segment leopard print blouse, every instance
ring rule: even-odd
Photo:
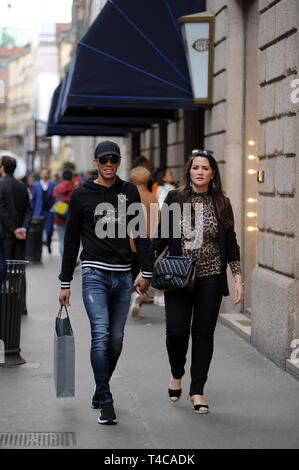
[[[208,191],[203,193],[192,192],[191,201],[192,209],[195,213],[196,227],[194,223],[190,223],[190,216],[183,212],[181,219],[181,245],[183,256],[189,256],[196,260],[196,277],[219,274],[221,273],[221,267],[219,246],[216,238],[218,229],[214,206],[212,199]],[[241,268],[239,260],[229,262],[232,274],[235,278],[236,274],[241,274]]]

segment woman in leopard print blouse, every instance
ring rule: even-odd
[[[166,342],[172,375],[169,387],[169,396],[172,401],[177,401],[182,393],[181,380],[185,372],[184,369],[190,334],[192,339],[190,397],[194,411],[198,413],[209,413],[209,407],[205,402],[203,393],[213,352],[213,341],[215,328],[223,295],[229,295],[226,271],[228,263],[235,281],[234,303],[238,304],[244,299],[243,284],[240,262],[240,252],[235,233],[233,213],[229,199],[224,196],[218,165],[211,152],[203,150],[194,150],[188,162],[185,175],[186,181],[183,187],[169,193],[164,202],[157,236],[153,242],[157,257],[168,246],[169,254],[175,256],[187,256],[195,259],[196,269],[196,284],[192,295],[183,291],[166,291],[165,296],[166,322]],[[169,220],[169,232],[167,237],[162,234],[163,213],[174,202],[181,204],[180,220],[174,215]],[[174,228],[180,223],[180,237],[174,236]],[[189,212],[184,209],[189,203]]]

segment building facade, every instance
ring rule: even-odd
[[[28,170],[37,170],[42,166],[48,166],[51,152],[51,141],[45,138],[45,125],[47,121],[51,100],[53,92],[59,81],[58,66],[58,50],[56,42],[56,24],[44,24],[40,29],[29,44],[23,48],[19,48],[7,59],[5,67],[7,78],[7,91],[5,103],[5,116],[6,128],[4,133],[7,148],[26,161]]]
[[[27,125],[33,118],[34,114],[33,102],[34,104],[33,87],[33,59],[31,46],[28,45],[9,58],[7,63],[8,85],[6,107],[6,130],[5,134],[9,141],[9,150],[18,155],[25,157],[24,139],[25,131]]]
[[[8,88],[8,83],[7,62],[8,58],[22,49],[8,44],[0,46],[0,150],[9,150],[9,143],[8,139],[6,135],[6,107]]]
[[[264,354],[282,368],[298,376],[298,362],[289,359],[295,357],[299,340],[299,125],[298,111],[299,107],[299,83],[296,79],[298,73],[299,27],[299,2],[295,0],[207,0],[207,11],[214,15],[216,21],[214,71],[213,75],[214,93],[212,106],[196,111],[178,111],[176,120],[162,124],[156,124],[146,131],[129,136],[124,145],[130,158],[142,154],[151,159],[154,167],[167,165],[173,168],[178,180],[182,180],[185,161],[192,148],[203,146],[213,151],[219,166],[225,191],[231,201],[235,216],[235,228],[241,249],[242,267],[245,283],[245,299],[242,305],[234,306],[232,297],[223,299],[221,309],[222,319],[236,329]],[[93,1],[83,2],[79,0],[74,3],[74,16],[76,9],[80,14],[80,36],[86,30],[105,2]],[[229,275],[229,287],[233,293],[233,278]]]

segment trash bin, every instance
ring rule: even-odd
[[[0,363],[0,367],[8,367],[22,364],[26,362],[20,355],[20,350],[21,315],[25,304],[25,291],[26,287],[25,280],[25,272],[28,261],[20,260],[7,260],[7,270],[6,275],[2,283],[0,293],[0,339],[4,345],[4,354],[5,362]]]
[[[25,254],[25,259],[32,262],[37,262],[35,263],[41,262],[42,254],[42,239],[43,233],[44,217],[33,217],[31,221],[27,236]]]

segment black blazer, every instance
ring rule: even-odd
[[[218,235],[217,237],[219,245],[221,266],[221,287],[222,295],[228,296],[229,292],[226,271],[228,262],[240,260],[240,249],[236,239],[236,234],[233,226],[226,228],[218,218],[216,208],[215,202],[212,195],[213,201],[218,224]],[[156,256],[159,256],[168,245],[169,255],[174,256],[182,256],[181,243],[181,238],[173,238],[173,231],[174,223],[178,225],[179,221],[174,220],[173,214],[170,210],[169,223],[169,237],[165,237],[161,231],[161,221],[160,223],[155,237],[153,240],[153,244]],[[161,219],[167,210],[167,206],[175,202],[179,202],[182,208],[182,201],[177,190],[173,190],[168,193],[161,210]],[[230,217],[234,220],[233,211],[230,203],[229,206]]]
[[[32,211],[30,205],[28,191],[24,183],[17,181],[12,175],[8,174],[0,178],[0,238],[14,237],[14,231],[18,228],[23,227],[28,230],[31,221]]]

